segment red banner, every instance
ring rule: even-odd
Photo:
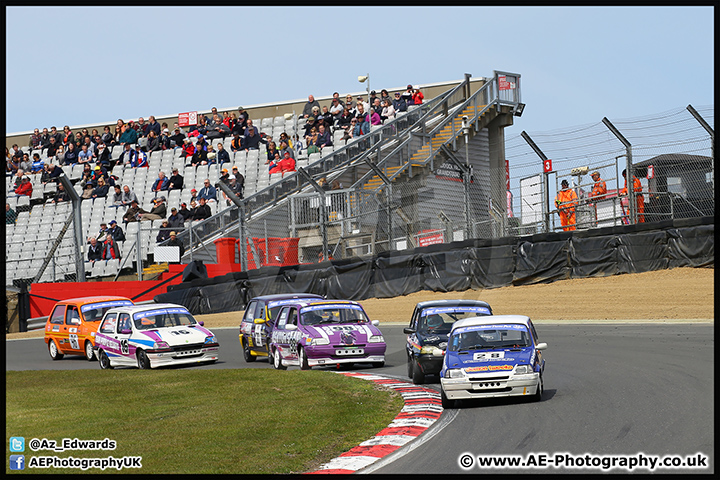
[[[178,114],[178,123],[180,127],[191,126],[197,125],[197,118],[198,116],[196,111],[194,112],[187,112]]]

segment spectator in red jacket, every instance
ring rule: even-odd
[[[30,196],[32,195],[33,187],[28,176],[24,176],[20,184],[15,190],[15,194],[20,195],[25,195]]]

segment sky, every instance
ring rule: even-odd
[[[85,125],[192,111],[204,111],[215,105],[221,111],[242,106],[326,96],[366,91],[356,78],[369,73],[372,90],[399,89],[410,83],[419,85],[462,80],[467,72],[474,77],[492,77],[495,70],[519,74],[524,112],[506,132],[506,136],[548,131],[600,122],[603,117],[625,119],[649,115],[678,107],[714,105],[714,8],[707,6],[673,7],[116,7],[6,7],[6,133],[29,132],[35,128]]]

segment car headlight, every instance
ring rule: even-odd
[[[327,345],[329,344],[329,340],[325,338],[315,338],[310,337],[306,338],[306,345]]]
[[[515,367],[515,369],[514,374],[519,375],[525,374],[529,374],[533,373],[533,368],[529,365],[519,365]]]
[[[204,344],[212,344],[217,343],[216,338],[214,335],[209,335],[211,336],[206,336]]]
[[[168,343],[164,341],[154,342],[153,350],[157,351],[170,350],[172,350],[171,349]]]
[[[446,372],[446,377],[449,378],[460,378],[464,377],[464,373],[462,369],[448,369]]]
[[[373,335],[369,337],[368,342],[371,343],[383,343],[384,341],[384,337],[381,335]]]
[[[436,346],[423,346],[420,351],[420,354],[429,354],[441,356],[444,354],[444,351]]]

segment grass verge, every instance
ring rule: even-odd
[[[142,470],[122,470],[126,473],[297,473],[310,471],[371,437],[391,422],[403,406],[402,398],[395,392],[377,390],[376,384],[321,371],[280,371],[263,369],[199,370],[182,369],[142,371],[127,370],[40,371],[6,372],[6,443],[12,435],[25,437],[27,446],[32,438],[60,441],[65,438],[85,440],[114,440],[118,446],[112,451],[31,451],[26,445],[26,466],[32,457],[42,455],[81,458],[142,456]],[[25,473],[80,473],[78,469],[26,469]],[[101,473],[101,469],[88,469],[86,473]]]

